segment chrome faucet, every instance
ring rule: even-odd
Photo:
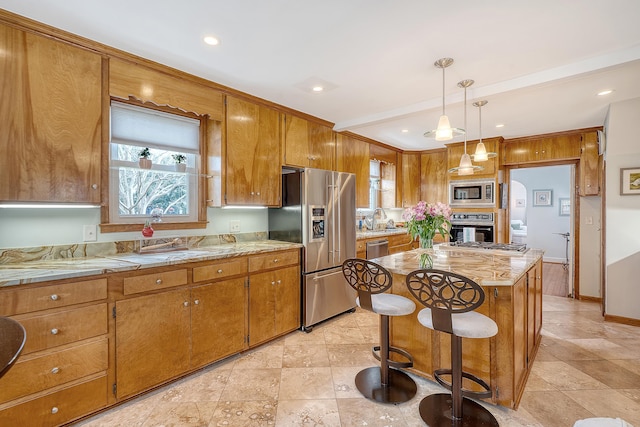
[[[370,229],[375,230],[377,229],[377,218],[383,220],[387,218],[386,212],[385,212],[383,208],[379,207],[375,208],[373,212],[365,217],[370,221],[365,221],[365,222],[368,226],[370,223]]]

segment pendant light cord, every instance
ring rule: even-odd
[[[466,131],[467,127],[467,87],[465,84],[464,89],[464,127],[465,131],[464,138],[464,154],[467,154],[467,135]]]
[[[442,67],[442,114],[444,117],[445,113],[445,68],[447,67]]]

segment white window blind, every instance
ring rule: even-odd
[[[200,121],[186,117],[183,117],[154,110],[130,105],[113,101],[111,105],[111,142],[123,144],[185,152],[199,154],[199,131]]]

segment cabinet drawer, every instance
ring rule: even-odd
[[[61,425],[71,420],[90,413],[107,406],[107,377],[103,376],[56,392],[0,411],[0,425],[6,426],[25,427],[40,426],[44,427]]]
[[[404,245],[409,245],[411,241],[411,236],[408,234],[400,234],[396,235],[389,235],[388,238],[389,243],[389,247]]]
[[[0,292],[0,314],[7,316],[60,307],[81,303],[99,300],[107,298],[107,278],[68,283],[47,285],[36,288],[18,289]]]
[[[124,278],[123,294],[126,295],[144,292],[172,287],[187,284],[187,269],[181,269],[142,275]]]
[[[16,363],[0,380],[0,402],[8,401],[72,381],[93,374],[107,370],[108,364],[108,351],[107,338],[22,361],[22,355]]]
[[[108,333],[108,315],[107,304],[103,303],[67,311],[59,312],[53,314],[16,319],[22,324],[26,331],[27,339],[22,354],[26,354],[66,344]]]
[[[247,259],[244,258],[228,260],[222,262],[214,262],[209,265],[200,267],[193,267],[193,282],[209,281],[247,273]]]
[[[249,271],[252,272],[267,269],[277,268],[285,266],[294,265],[299,263],[299,250],[287,251],[275,252],[263,255],[249,257]]]

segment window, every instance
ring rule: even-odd
[[[111,104],[111,113],[109,223],[141,223],[153,217],[164,222],[194,222],[198,220],[198,173],[200,142],[200,121],[192,118],[114,101]],[[146,169],[139,160],[141,151],[147,148],[151,165]],[[177,166],[174,156],[182,155],[187,168],[183,171]]]

